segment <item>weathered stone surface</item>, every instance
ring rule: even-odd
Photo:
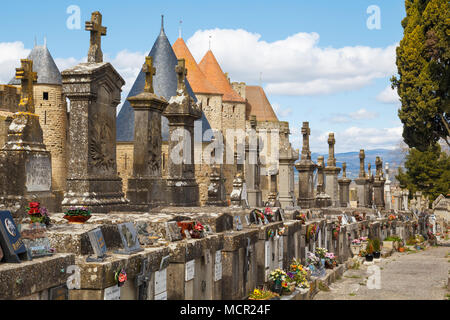
[[[302,208],[310,208],[314,207],[315,203],[314,196],[314,184],[313,180],[314,172],[317,166],[312,162],[311,157],[311,153],[309,147],[309,137],[310,133],[309,122],[304,122],[302,128],[303,142],[303,146],[301,155],[301,159],[295,166],[299,173],[299,194],[297,202],[298,206]]]
[[[66,272],[68,266],[75,264],[75,255],[63,253],[65,254],[56,254],[50,257],[39,258],[32,261],[26,261],[19,264],[0,264],[0,300],[13,300],[29,296],[47,289],[65,284],[69,275]]]

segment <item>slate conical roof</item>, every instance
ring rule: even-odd
[[[279,121],[262,87],[258,86],[246,86],[246,95],[248,107],[249,109],[247,113],[247,121],[251,115],[255,115],[258,122],[259,121]]]
[[[221,95],[222,93],[212,84],[207,79],[199,67],[187,46],[184,40],[180,36],[172,46],[175,53],[178,59],[185,59],[186,63],[186,68],[188,69],[187,78],[192,88],[195,93],[212,94]]]
[[[245,103],[245,100],[237,93],[233,90],[227,78],[223,72],[214,55],[210,49],[205,55],[199,64],[200,68],[206,77],[223,95],[223,102],[236,102]]]
[[[46,45],[42,46],[35,46],[27,58],[28,59],[33,61],[33,71],[37,73],[38,77],[37,84],[51,84],[62,85],[62,79],[61,74],[52,57]],[[11,85],[20,85],[22,82],[14,77],[9,83]]]
[[[177,85],[177,77],[175,71],[175,67],[178,63],[177,58],[166,35],[162,25],[160,33],[149,54],[153,59],[153,64],[156,69],[156,73],[153,79],[153,87],[156,95],[163,96],[168,102],[171,97],[176,95]],[[127,99],[121,109],[117,118],[117,141],[128,142],[134,140],[134,111]],[[143,91],[145,84],[145,73],[141,70],[133,85],[128,97],[136,96]],[[168,136],[168,121],[163,117],[162,124],[162,134],[163,140],[167,140]],[[207,130],[211,128],[204,114],[203,113],[201,121],[202,129],[203,133]],[[186,85],[188,93],[196,102],[197,100],[187,79],[186,80]],[[200,124],[200,120],[196,122],[196,126]],[[202,140],[196,137],[196,141]]]

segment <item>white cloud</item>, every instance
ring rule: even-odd
[[[292,108],[288,107],[284,108],[280,106],[281,105],[277,103],[273,103],[272,106],[273,109],[277,116],[278,117],[285,118],[290,116],[293,112]]]
[[[369,111],[363,108],[353,112],[351,112],[347,114],[339,113],[334,113],[332,114],[327,118],[322,119],[331,123],[347,123],[353,121],[365,120],[369,120],[377,118],[379,115],[378,113]]]
[[[285,39],[272,42],[263,41],[260,34],[252,33],[242,29],[215,29],[211,30],[199,30],[186,42],[198,63],[208,49],[209,36],[212,36],[212,49],[224,72],[228,72],[233,79],[250,83],[258,83],[261,71],[268,94],[297,95],[312,95],[327,94],[358,89],[371,84],[374,79],[386,77],[396,73],[395,58],[395,52],[396,44],[383,48],[375,48],[364,46],[342,47],[344,48],[319,47],[319,35],[315,33],[297,33]]]
[[[378,94],[376,99],[381,102],[383,103],[390,104],[395,104],[399,105],[400,103],[400,99],[398,95],[397,91],[392,89],[391,86],[387,86],[383,91]]]
[[[21,42],[4,42],[0,44],[0,84],[4,84],[9,82],[13,78],[15,74],[15,68],[20,66],[20,59],[25,59],[29,54],[31,50],[24,48],[24,44]]]

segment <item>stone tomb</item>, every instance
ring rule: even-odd
[[[219,253],[216,252],[223,250],[223,234],[214,234],[201,239],[187,239],[183,241],[169,244],[170,254],[170,263],[167,271],[167,275],[170,280],[167,285],[167,292],[168,300],[222,300],[222,277],[215,272],[220,272],[220,266],[216,268],[215,263],[223,263],[218,257]]]

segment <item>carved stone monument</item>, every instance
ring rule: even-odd
[[[194,156],[194,121],[200,119],[202,115],[201,107],[188,94],[185,83],[187,72],[184,59],[179,59],[178,64],[175,68],[178,80],[177,87],[177,95],[172,97],[169,101],[169,104],[164,113],[169,121],[168,175],[167,176],[167,204],[170,206],[198,206],[199,198],[199,190],[198,185],[195,179]]]
[[[298,150],[294,150],[289,140],[289,134],[290,134],[288,122],[281,122],[281,145],[279,155],[279,177],[278,181],[279,197],[280,204],[283,209],[287,207],[292,207],[296,205],[295,201],[294,186],[294,164],[297,159],[298,161],[299,155]]]
[[[317,182],[316,207],[321,208],[328,207],[332,205],[332,201],[330,196],[329,195],[325,193],[324,178],[324,170],[325,166],[324,161],[324,157],[319,155],[318,159],[317,168],[317,173],[318,177]]]
[[[262,193],[260,187],[260,156],[259,158],[260,142],[256,130],[257,123],[256,116],[250,116],[250,122],[251,128],[246,138],[245,151],[245,178],[247,189],[248,203],[250,207],[262,207]]]
[[[146,77],[145,86],[143,92],[136,96],[128,98],[129,101],[134,110],[135,121],[134,140],[133,176],[128,179],[127,197],[131,202],[131,204],[146,211],[150,207],[160,206],[166,204],[164,199],[165,193],[162,177],[161,162],[161,147],[162,143],[161,128],[161,116],[168,104],[164,98],[156,95],[153,89],[153,77],[156,71],[152,63],[152,57],[146,57],[146,61],[143,67]]]
[[[268,172],[268,173],[270,177],[270,192],[268,195],[268,206],[273,207],[280,207],[280,203],[278,199],[278,191],[277,186],[278,186],[277,182],[278,170],[275,168],[270,168]]]
[[[87,63],[83,63],[62,72],[63,84],[63,93],[70,101],[70,109],[69,142],[67,191],[62,202],[63,210],[73,206],[85,206],[95,213],[107,213],[111,211],[123,210],[128,201],[122,191],[122,179],[117,175],[116,152],[116,108],[120,101],[121,89],[125,82],[111,64],[102,61],[100,38],[106,34],[106,28],[101,26],[102,15],[98,12],[93,12],[91,21],[86,23],[86,30],[91,31],[91,43]]]
[[[369,191],[368,188],[368,180],[366,176],[364,160],[365,158],[365,153],[363,149],[361,149],[359,154],[360,162],[360,168],[359,177],[355,180],[357,193],[358,203],[358,207],[366,207],[368,206],[368,202],[367,200]]]
[[[21,80],[21,97],[18,110],[21,110],[13,115],[13,119],[8,129],[7,140],[0,152],[0,201],[2,208],[11,211],[16,218],[25,214],[25,209],[29,201],[37,200],[51,210],[55,207],[55,201],[51,191],[51,180],[52,176],[51,157],[43,142],[43,132],[39,122],[39,117],[35,112],[33,93],[33,84],[37,79],[37,75],[33,70],[33,60],[22,59],[21,67],[16,69],[16,78]]]
[[[332,205],[334,207],[340,206],[339,192],[338,189],[339,188],[338,181],[338,175],[341,169],[336,167],[335,150],[334,145],[335,147],[335,140],[334,133],[330,133],[328,138],[329,150],[329,154],[327,162],[327,166],[324,168],[325,178],[325,193],[331,197]]]
[[[367,207],[373,207],[373,193],[374,177],[372,173],[371,165],[372,164],[368,163],[367,184],[368,182],[368,191],[366,194]]]
[[[378,210],[381,210],[385,208],[384,195],[384,187],[385,181],[383,173],[383,164],[381,158],[377,156],[375,164],[376,164],[376,175],[374,179],[373,185],[374,203],[374,204]]]
[[[222,173],[221,168],[219,164],[213,164],[211,166],[210,183],[208,187],[208,198],[206,204],[210,206],[227,206],[226,195],[224,181],[225,180]]]
[[[310,208],[314,207],[315,203],[314,192],[314,183],[313,179],[316,168],[317,167],[311,159],[311,153],[309,147],[309,137],[310,133],[309,122],[304,122],[301,130],[303,137],[303,146],[301,155],[301,159],[295,166],[299,173],[299,195],[297,201],[298,206],[302,208]]]
[[[386,210],[391,210],[392,208],[392,201],[391,186],[391,182],[389,178],[389,174],[390,172],[389,167],[389,163],[386,163],[385,168],[385,176],[386,176],[384,192],[385,192],[385,206]]]
[[[351,183],[351,179],[347,178],[346,173],[346,162],[343,162],[342,167],[342,178],[338,180],[339,185],[340,205],[342,207],[350,207],[350,191],[349,187]]]

